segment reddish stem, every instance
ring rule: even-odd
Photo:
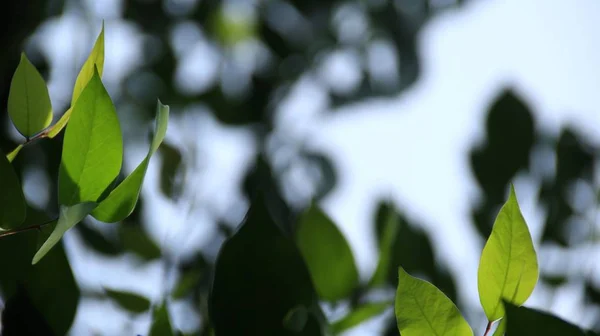
[[[492,323],[493,323],[492,321],[488,321],[485,331],[483,336],[487,336],[488,334],[491,329]]]

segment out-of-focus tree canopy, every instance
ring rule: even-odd
[[[115,102],[118,109],[125,109],[139,120],[152,120],[157,97],[170,106],[175,117],[199,106],[225,125],[249,128],[257,150],[240,188],[249,201],[261,189],[276,224],[286,233],[294,232],[296,220],[312,198],[316,203],[337,186],[336,166],[326,154],[307,149],[300,140],[277,128],[277,113],[292,95],[294,86],[308,80],[325,93],[326,110],[375,98],[396,97],[418,80],[421,68],[416,46],[420,31],[431,18],[447,9],[460,7],[463,1],[401,0],[280,1],[276,0],[229,1],[225,0],[131,0],[118,2],[118,17],[104,22],[110,30],[111,20],[122,20],[139,30],[143,51],[137,67],[112,89],[120,92]],[[575,204],[573,194],[581,191],[596,194],[600,185],[594,174],[599,151],[574,129],[564,129],[557,138],[540,130],[528,101],[507,87],[489,104],[483,142],[473,145],[468,161],[483,196],[472,210],[473,223],[483,238],[489,235],[494,218],[505,198],[508,185],[520,173],[540,182],[539,198],[546,210],[542,243],[570,248],[599,240],[589,232],[589,210],[596,207],[596,197],[586,205]],[[109,298],[110,294],[81,291],[74,278],[62,242],[36,267],[29,263],[45,230],[0,239],[1,262],[0,288],[6,309],[2,321],[7,335],[63,334],[70,330],[81,296]],[[183,260],[176,258],[149,235],[140,215],[144,205],[144,194],[133,215],[108,232],[99,231],[88,219],[75,228],[87,246],[101,255],[115,257],[134,254],[141,264],[161,260],[178,281],[169,291],[173,300],[189,302],[202,318],[201,327],[189,335],[209,335],[208,295],[215,266],[215,250],[238,226],[226,217],[213,216],[219,228],[203,251]],[[23,49],[46,79],[51,71],[40,45],[27,40],[41,25],[70,11],[89,16],[94,1],[30,0],[26,1],[5,1],[0,4],[1,25],[0,82],[1,107],[5,111],[11,78]],[[397,266],[426,277],[456,303],[456,282],[434,256],[435,246],[408,212],[383,198],[373,214],[373,229],[381,239],[387,217],[394,214],[398,226],[390,250],[390,271],[382,277],[383,288],[397,286]],[[161,191],[167,199],[210,209],[210,205],[196,204],[188,190],[201,187],[185,179],[197,167],[193,141],[172,144],[167,139],[157,155]],[[38,166],[49,178],[47,203],[30,210],[27,224],[37,224],[57,215],[57,179],[63,135],[52,141],[41,141],[28,147],[13,163],[22,180],[28,167]],[[0,116],[0,148],[7,153],[20,143],[9,132],[7,113]],[[586,275],[581,277],[589,302],[600,306],[600,288]],[[551,286],[561,286],[572,274],[542,274],[542,281]],[[362,286],[348,298],[349,305],[356,308],[368,293]],[[387,335],[398,335],[395,318],[389,315]],[[289,177],[299,170],[302,175],[302,186]],[[55,107],[55,120],[68,106]],[[125,309],[138,299],[125,296]],[[207,59],[199,67],[196,59]]]

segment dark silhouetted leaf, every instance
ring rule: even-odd
[[[21,185],[15,171],[5,155],[0,150],[0,228],[8,230],[15,228],[22,224],[26,217],[26,204]]]
[[[583,336],[587,333],[578,327],[550,314],[534,309],[523,307],[517,307],[505,301],[507,323],[506,336],[528,336],[533,335],[556,336],[575,336],[579,335]]]
[[[118,230],[119,240],[125,249],[134,253],[138,256],[148,261],[160,258],[162,254],[159,246],[150,238],[145,230],[141,227],[132,223],[124,223],[118,226]]]
[[[284,318],[283,324],[285,328],[296,333],[300,333],[305,327],[309,317],[309,313],[305,306],[299,306],[294,308],[288,312]]]
[[[17,303],[23,299],[21,291],[25,291],[30,303],[51,328],[55,335],[66,335],[74,319],[79,300],[79,291],[68,262],[62,244],[59,244],[47,254],[45,258],[34,266],[31,265],[31,260],[37,249],[47,238],[54,229],[56,221],[38,230],[32,230],[1,238],[0,246],[0,255],[11,257],[6,258],[0,258],[0,268],[2,272],[0,279],[0,285],[4,300],[10,300],[15,296],[22,296],[16,299]],[[43,212],[29,207],[25,226],[47,223],[49,219]],[[30,322],[35,325],[37,319],[32,315]],[[46,335],[46,333],[39,333],[38,335]]]
[[[160,179],[160,190],[168,197],[172,199],[177,199],[182,192],[183,182],[180,177],[184,175],[183,171],[186,168],[182,164],[182,154],[177,148],[166,142],[160,147],[161,158]]]
[[[115,256],[122,253],[122,249],[118,245],[117,243],[110,240],[102,234],[102,233],[91,227],[84,221],[75,227],[75,229],[81,236],[86,245],[90,247],[96,251],[102,254],[109,256]]]
[[[152,322],[148,336],[173,336],[174,334],[173,329],[171,325],[169,314],[166,302],[163,302],[161,306],[155,308],[153,312]]]
[[[308,271],[300,254],[292,240],[284,236],[274,222],[265,202],[265,196],[260,192],[254,199],[243,223],[236,233],[223,244],[217,260],[209,307],[211,319],[216,335],[295,335],[293,332],[284,327],[283,321],[289,311],[299,306],[304,306],[311,312],[317,302],[317,297]]]
[[[383,227],[378,237],[379,245],[379,260],[375,271],[370,281],[369,286],[372,287],[377,287],[385,284],[391,267],[392,260],[392,249],[397,237],[400,226],[396,211],[394,210],[392,204],[383,208],[384,212],[382,221],[383,223]]]
[[[185,297],[192,289],[192,288],[198,284],[203,275],[203,270],[197,269],[192,269],[187,272],[182,274],[180,278],[171,295],[175,299],[179,299]]]
[[[5,304],[2,314],[2,336],[35,336],[42,335],[49,336],[56,335],[52,330],[44,317],[34,305],[24,288],[19,288],[16,294],[11,297]]]
[[[131,292],[121,291],[114,290],[105,288],[106,295],[120,306],[120,307],[133,313],[137,313],[138,314],[147,311],[150,307],[151,302],[146,298],[137,294]]]

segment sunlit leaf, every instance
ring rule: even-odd
[[[171,324],[166,302],[163,302],[161,306],[155,308],[153,312],[152,322],[148,336],[174,336],[172,325]]]
[[[585,331],[578,327],[550,314],[538,310],[525,307],[518,307],[507,301],[505,303],[507,326],[506,331],[506,335],[513,336],[528,336],[533,335],[556,336],[578,336],[593,335],[593,333]]]
[[[16,158],[16,157],[23,147],[22,143],[21,145],[20,143],[15,149],[8,154],[7,153],[6,157],[10,163],[11,162]]]
[[[453,336],[473,335],[472,330],[455,305],[446,295],[429,282],[413,277],[407,273],[400,266],[399,271],[399,282],[396,295],[395,310],[398,328],[402,336],[420,336],[425,335],[442,336],[446,335]]]
[[[35,264],[45,256],[52,247],[57,244],[65,233],[89,214],[97,204],[95,203],[89,202],[87,203],[82,203],[71,206],[61,206],[59,218],[55,228],[48,238],[33,257],[32,264]]]
[[[105,53],[104,34],[104,22],[102,22],[101,31],[98,36],[92,50],[82,67],[77,77],[74,87],[71,102],[71,106],[74,106],[77,100],[94,75],[95,69],[96,67],[100,78],[103,73]]]
[[[53,138],[61,132],[67,124],[70,118],[72,111],[73,107],[70,107],[61,117],[57,122],[48,129],[48,138],[52,139]]]
[[[332,323],[331,327],[331,331],[335,334],[339,334],[360,324],[383,313],[387,308],[393,307],[394,302],[390,301],[388,302],[376,302],[366,303],[359,306],[341,319]]]
[[[503,299],[517,305],[523,304],[531,294],[537,282],[538,276],[538,267],[536,254],[527,225],[521,213],[513,186],[511,186],[509,198],[500,210],[493,227],[491,235],[486,243],[481,256],[478,272],[478,285],[480,300],[485,313],[489,321],[494,321],[504,316],[504,308],[502,304]]]
[[[97,202],[103,193],[118,175],[121,168],[123,156],[123,147],[121,130],[114,106],[108,94],[96,72],[74,106],[70,121],[65,132],[59,178],[59,201],[61,205],[71,205],[86,202]]]
[[[131,214],[138,200],[142,185],[151,157],[156,151],[162,142],[166,133],[169,114],[169,107],[164,105],[158,100],[157,107],[157,117],[155,126],[154,135],[148,154],[135,170],[113,190],[110,193],[107,198],[100,202],[99,206],[92,212],[92,216],[101,221],[110,223],[119,222]]]
[[[19,64],[12,78],[8,100],[8,112],[11,119],[18,131],[25,137],[30,137],[34,135],[50,125],[52,118],[52,107],[46,83],[34,65],[29,61],[23,52]]]
[[[142,313],[147,311],[150,307],[151,302],[146,298],[137,294],[131,292],[123,291],[119,291],[105,288],[106,295],[110,298],[122,308],[133,313]]]
[[[13,167],[4,154],[0,150],[0,228],[5,230],[12,229],[22,224],[26,216],[26,203],[19,179]]]
[[[100,77],[102,76],[104,64],[104,23],[103,21],[100,34],[97,38],[93,48],[78,74],[74,87],[71,102],[71,106],[61,117],[58,122],[49,129],[48,136],[49,138],[53,138],[60,133],[60,132],[67,124],[71,116],[73,108],[77,100],[93,76],[96,67]]]
[[[312,280],[320,297],[329,301],[337,301],[349,296],[358,285],[359,277],[352,252],[344,236],[329,217],[314,204],[300,218],[295,236],[298,247],[309,269]]]
[[[292,240],[283,235],[270,213],[266,201],[267,196],[262,193],[253,200],[244,222],[235,234],[223,244],[217,258],[209,306],[212,325],[216,335],[297,335],[283,326],[283,319],[294,307],[303,306],[310,310],[317,304],[317,297],[304,262],[297,248]]]

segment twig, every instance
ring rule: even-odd
[[[38,230],[39,230],[43,227],[54,222],[58,220],[58,218],[51,220],[43,223],[23,228],[21,228],[0,233],[0,238],[4,237],[9,236],[23,232],[24,232],[37,229]]]
[[[37,140],[46,138],[48,137],[49,129],[50,128],[48,128],[43,131],[30,138],[28,137],[27,137],[25,142],[22,144],[23,146],[27,145],[32,142]]]
[[[483,336],[487,336],[488,334],[491,329],[492,323],[493,323],[492,321],[488,321],[485,331]]]

